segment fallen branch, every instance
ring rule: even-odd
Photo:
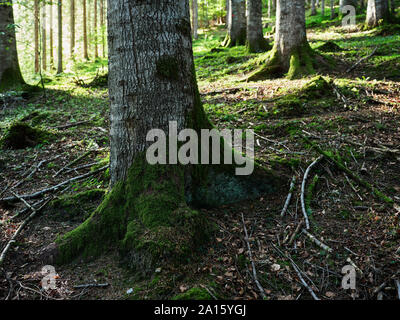
[[[96,174],[105,170],[108,168],[108,165],[105,166],[92,172],[87,173],[79,176],[74,177],[54,186],[50,187],[34,193],[20,196],[20,198],[22,198],[26,200],[37,198],[41,196],[43,194],[54,191],[72,182],[83,179]],[[9,197],[0,199],[0,202],[10,202],[18,200],[19,198],[15,197]]]
[[[291,262],[292,266],[296,272],[301,282],[307,289],[310,293],[314,300],[320,300],[316,295],[312,289],[306,282],[302,276],[300,272],[296,266],[293,262]]]
[[[311,142],[307,137],[303,136],[304,141],[310,145],[318,152],[323,156],[332,162],[341,170],[345,173],[356,182],[361,185],[363,186],[370,191],[377,197],[387,203],[392,203],[393,205],[393,200],[389,197],[385,195],[380,191],[354,173],[342,164],[339,162],[326,152],[322,150],[319,146]]]
[[[332,251],[334,250],[323,243],[314,236],[304,229],[301,231],[308,236],[313,242],[324,250],[329,252],[330,253],[334,252]]]
[[[346,70],[346,73],[348,73],[352,71],[354,69],[362,62],[368,59],[373,56],[376,52],[378,48],[379,47],[375,47],[375,48],[372,52],[372,53],[367,56],[362,58],[358,61],[352,66]]]
[[[248,250],[249,258],[251,262],[252,268],[253,278],[258,288],[263,299],[266,299],[265,291],[258,280],[254,260],[253,262],[252,254],[249,242],[248,237],[247,229],[245,223],[243,213],[242,214],[242,221],[245,234],[245,241],[247,245]]]
[[[90,150],[88,151],[74,160],[69,163],[63,167],[57,172],[53,175],[53,178],[56,177],[63,171],[67,168],[77,163],[81,160],[88,156],[88,155],[94,151],[95,150]]]
[[[78,285],[74,286],[74,289],[88,288],[93,287],[107,287],[110,285],[107,283],[102,283],[104,284],[98,283],[88,283],[90,284],[86,284]]]
[[[304,196],[305,198],[305,191],[306,181],[309,174],[313,166],[314,166],[323,158],[322,156],[318,158],[312,163],[310,165],[307,169],[304,175],[301,190],[301,205],[303,213],[305,219],[306,227],[307,230],[310,229],[309,221],[307,212],[306,210]]]
[[[4,261],[5,257],[12,244],[14,243],[16,238],[20,233],[22,230],[37,214],[49,201],[48,201],[38,209],[37,210],[34,208],[28,203],[20,196],[12,192],[15,196],[15,197],[21,201],[32,211],[31,215],[28,216],[18,228],[3,250],[0,255],[0,264],[1,266]]]
[[[283,217],[290,203],[291,197],[292,197],[292,193],[294,189],[296,178],[296,176],[293,176],[290,186],[289,193],[286,200],[285,204],[281,212],[281,216]]]
[[[89,123],[93,120],[86,120],[84,121],[80,121],[72,123],[69,123],[67,124],[54,127],[51,127],[59,130],[61,130],[77,126]]]
[[[288,244],[291,245],[293,242],[295,238],[303,224],[303,221],[300,221],[300,222],[297,226],[295,230],[290,239]]]

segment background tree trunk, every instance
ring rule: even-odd
[[[316,5],[315,0],[311,0],[311,16],[312,16],[316,15],[317,11],[316,10]]]
[[[25,83],[22,77],[18,61],[15,32],[13,11],[12,2],[8,0],[0,0],[0,76],[0,91],[9,89],[23,85]]]
[[[41,25],[42,29],[42,37],[41,41],[42,45],[42,51],[41,49],[42,55],[41,54],[42,59],[42,68],[43,70],[47,70],[47,50],[46,46],[47,42],[46,27],[46,4],[47,3],[43,2],[42,7],[42,21]]]
[[[325,0],[321,0],[321,14],[324,18],[325,14]]]
[[[51,68],[54,68],[54,29],[53,22],[54,24],[53,11],[53,4],[52,0],[49,4],[49,25],[50,31],[49,29],[50,34],[49,37],[50,42],[49,46],[50,56],[50,64]]]
[[[39,73],[40,72],[39,53],[40,52],[39,45],[39,0],[34,0],[34,37],[35,47],[34,52],[35,50],[35,73]]]
[[[388,20],[389,16],[389,11],[388,0],[368,0],[367,14],[366,19],[366,25],[371,28],[377,26],[380,22],[380,21],[384,22]]]
[[[59,74],[63,72],[63,37],[62,26],[63,28],[62,21],[62,0],[58,0],[58,7],[57,5],[58,13],[58,59],[57,74]]]
[[[100,20],[101,36],[102,50],[103,58],[106,58],[106,47],[105,34],[105,30],[104,11],[104,0],[100,0]]]
[[[82,6],[83,14],[83,42],[84,58],[85,60],[89,60],[88,51],[88,45],[87,26],[87,6],[86,0],[83,0],[82,2],[83,8]]]
[[[257,52],[263,52],[269,50],[270,48],[267,41],[263,36],[262,15],[262,0],[247,0],[247,41],[246,43],[248,51],[252,53]]]
[[[230,47],[238,45],[245,45],[246,41],[246,19],[245,0],[230,0],[228,18],[228,29],[226,37],[222,44],[223,46]]]
[[[331,20],[335,19],[336,15],[335,10],[335,5],[334,7],[335,2],[334,0],[330,0],[330,18]]]
[[[94,36],[93,37],[94,43],[95,59],[97,59],[99,55],[98,52],[98,42],[97,44],[98,38],[98,32],[97,15],[98,17],[97,10],[97,0],[94,0],[94,15],[93,28],[93,32]]]
[[[274,48],[270,51],[266,60],[266,64],[249,76],[248,80],[257,80],[265,78],[274,77],[281,75],[287,72],[287,76],[291,79],[314,73],[313,62],[312,57],[313,53],[308,43],[306,35],[305,12],[305,0],[277,0],[277,7],[276,28]]]
[[[198,0],[193,0],[192,3],[192,34],[194,39],[198,39]]]
[[[75,42],[75,0],[70,0],[70,27],[71,31],[70,46],[70,54],[71,58],[74,58]]]

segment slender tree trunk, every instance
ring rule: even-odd
[[[330,0],[330,18],[331,20],[335,19],[336,15],[335,10],[335,5],[334,7],[335,2],[334,0]]]
[[[291,79],[314,73],[313,62],[313,52],[308,43],[306,35],[305,14],[305,0],[277,0],[277,7],[276,27],[274,48],[270,52],[265,64],[248,77],[248,80],[257,80],[271,77],[275,77],[287,73],[287,77]]]
[[[58,59],[57,74],[59,74],[63,72],[63,37],[62,26],[63,28],[62,21],[62,0],[58,0],[58,7],[57,5],[58,13]]]
[[[229,10],[228,17],[228,29],[226,37],[222,45],[228,47],[239,45],[244,45],[246,42],[246,19],[245,0],[230,0]]]
[[[91,21],[92,23],[91,16],[91,0],[87,0],[87,23],[88,41],[88,51],[91,52],[92,46],[92,26]]]
[[[70,55],[72,59],[74,58],[75,44],[75,0],[70,0],[70,27],[71,31],[70,46]]]
[[[324,18],[325,14],[325,0],[322,0],[321,3],[321,14]]]
[[[106,47],[105,38],[105,30],[104,13],[104,0],[100,0],[100,12],[101,36],[102,50],[103,58],[107,57],[106,56],[106,50],[105,45]]]
[[[198,39],[198,0],[192,0],[192,35],[195,40]]]
[[[315,0],[311,0],[311,16],[312,16],[316,15],[317,11],[316,13],[316,5]]]
[[[50,42],[49,46],[50,56],[50,64],[51,68],[54,68],[54,29],[53,22],[54,24],[53,11],[53,4],[52,0],[49,4],[49,25],[50,31],[49,29],[50,34],[49,37]]]
[[[99,55],[98,52],[98,33],[97,14],[97,0],[94,0],[94,16],[93,27],[94,39],[94,43],[95,59],[97,59]]]
[[[45,1],[42,5],[42,25],[41,23],[42,31],[42,51],[41,49],[42,55],[41,54],[42,59],[42,68],[43,70],[47,70],[47,48],[46,44],[47,44],[46,25],[46,5]]]
[[[272,9],[272,0],[268,0],[268,9],[267,16],[270,20],[271,17]]]
[[[263,52],[268,50],[271,48],[266,40],[263,36],[262,15],[262,0],[247,0],[247,7],[246,5],[247,13],[247,41],[246,43],[248,51],[253,53],[256,52]]]
[[[0,0],[0,76],[0,92],[25,84],[19,67],[15,33],[12,1],[8,0]]]
[[[375,27],[379,25],[379,23],[388,21],[389,17],[389,9],[388,0],[368,0],[367,14],[366,19],[366,25],[371,28]]]
[[[35,73],[39,73],[40,71],[39,54],[40,50],[39,45],[39,0],[34,0],[34,35],[35,49],[34,47],[35,55]]]
[[[88,51],[88,45],[87,26],[87,4],[86,0],[84,0],[82,1],[83,7],[83,42],[84,58],[85,60],[89,60]]]

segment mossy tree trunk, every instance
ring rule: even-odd
[[[145,156],[145,152],[150,143],[146,141],[147,132],[156,128],[169,133],[169,121],[176,121],[178,131],[184,128],[211,128],[210,124],[206,118],[200,100],[195,76],[192,47],[189,7],[188,0],[155,1],[151,0],[131,0],[127,1],[110,1],[108,8],[109,52],[109,92],[111,104],[111,147],[110,158],[111,190],[97,210],[79,227],[58,240],[58,262],[66,262],[81,254],[85,256],[97,256],[105,248],[111,245],[119,248],[124,259],[133,267],[138,267],[142,270],[151,271],[154,263],[169,259],[181,261],[206,239],[208,223],[204,216],[188,207],[185,200],[185,187],[194,185],[194,176],[189,177],[191,169],[178,165],[148,165]]]
[[[247,12],[247,40],[246,42],[247,50],[252,53],[268,51],[271,48],[266,40],[263,36],[262,15],[262,0],[247,0],[247,4],[246,8]]]
[[[260,60],[261,67],[250,75],[248,78],[249,81],[255,81],[273,77],[278,77],[287,73],[287,77],[291,79],[297,78],[314,73],[313,62],[313,52],[310,47],[306,35],[305,12],[305,0],[277,0],[277,7],[276,28],[274,45],[271,51],[267,53],[265,59]]]
[[[238,45],[245,45],[246,41],[246,17],[245,0],[229,0],[229,5],[227,17],[228,21],[228,27],[227,34],[224,41],[223,40],[222,46],[228,47],[232,47]]]
[[[161,129],[166,133],[169,144],[176,140],[176,133],[185,128],[197,130],[213,128],[205,114],[201,103],[196,80],[192,48],[189,5],[187,0],[130,0],[126,1],[110,1],[108,8],[109,52],[109,92],[111,108],[111,140],[110,163],[111,189],[102,203],[82,225],[57,240],[56,261],[60,263],[69,261],[78,255],[85,257],[97,256],[110,247],[118,248],[123,259],[131,267],[147,272],[153,272],[155,264],[166,262],[184,262],[206,241],[211,229],[209,222],[204,215],[188,207],[188,195],[195,196],[201,188],[211,189],[210,166],[171,164],[177,153],[168,153],[169,164],[150,165],[146,159],[146,150],[152,143],[147,141],[147,133],[153,129]],[[225,180],[220,190],[226,190],[237,181],[235,176],[230,180]],[[263,183],[253,182],[252,190],[243,188],[245,196]],[[170,120],[176,122],[176,129],[170,132]],[[228,197],[236,199],[237,195],[229,191]],[[226,175],[230,177],[228,168],[224,168]]]
[[[0,91],[14,88],[25,84],[20,69],[18,59],[16,43],[15,28],[12,3],[8,0],[0,0],[0,72]]]
[[[380,23],[389,21],[389,15],[390,17],[388,0],[368,0],[367,12],[366,21],[366,25],[370,28],[377,27]]]

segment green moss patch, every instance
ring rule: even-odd
[[[187,292],[179,294],[172,298],[172,300],[212,300],[212,298],[210,294],[208,293],[206,289],[202,288],[195,287],[190,289]]]
[[[93,189],[78,193],[78,194],[63,196],[50,202],[47,207],[47,211],[51,214],[49,215],[56,220],[67,221],[82,221],[88,217],[88,213],[91,213],[97,207],[99,203],[104,197],[106,190],[102,189]]]
[[[316,50],[324,52],[339,52],[345,50],[342,48],[334,42],[330,41],[328,41],[326,42],[320,46],[316,48]]]
[[[36,127],[33,127],[26,123],[17,121],[13,123],[7,130],[1,139],[0,144],[1,148],[6,149],[23,149],[27,147],[34,147],[41,144],[51,141],[55,138],[55,133]]]

